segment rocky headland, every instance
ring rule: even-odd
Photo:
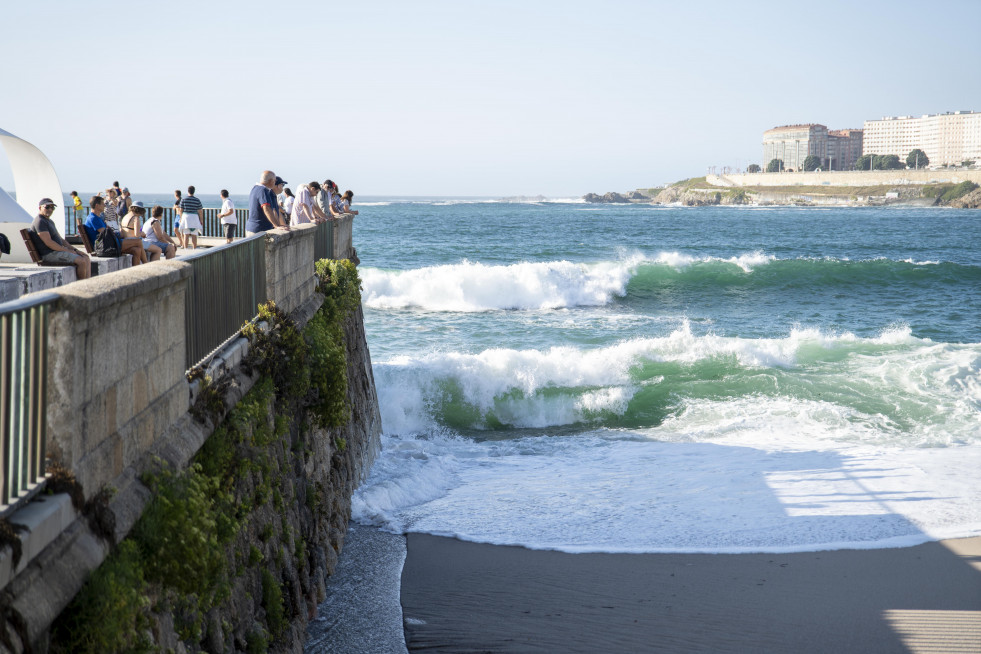
[[[981,208],[981,188],[970,180],[959,184],[933,184],[887,185],[856,187],[833,187],[829,186],[809,187],[770,187],[762,186],[740,187],[714,185],[702,177],[679,181],[662,188],[639,189],[627,192],[588,193],[581,198],[586,202],[601,204],[647,204],[693,206],[738,205],[777,206],[877,206],[899,204],[927,207],[931,206],[974,209]]]

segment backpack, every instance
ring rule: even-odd
[[[99,257],[117,257],[121,255],[121,244],[119,238],[111,228],[107,226],[98,236],[93,246],[94,254]]]

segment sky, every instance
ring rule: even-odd
[[[359,195],[544,196],[558,198],[654,186],[707,173],[708,166],[743,168],[762,159],[762,132],[777,125],[816,122],[834,129],[862,127],[863,121],[882,117],[981,109],[981,0],[804,2],[516,1],[422,0],[387,2],[172,0],[152,3],[90,0],[9,0],[0,5],[0,127],[38,146],[52,162],[65,191],[95,192],[117,179],[135,193],[159,193],[193,184],[203,193],[247,193],[263,169],[273,169],[293,185],[329,177]],[[9,165],[0,149],[0,188],[14,190]]]

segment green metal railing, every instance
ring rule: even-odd
[[[321,259],[332,258],[334,247],[334,221],[328,221],[317,225],[314,246],[314,260],[318,261]]]
[[[189,370],[237,335],[243,324],[257,316],[257,306],[266,302],[265,238],[261,233],[253,236],[216,247],[199,250],[178,259],[192,265],[193,271],[188,283],[188,292],[186,296],[186,368]]]
[[[51,306],[59,297],[52,293],[38,293],[28,297],[0,304],[0,516],[6,515],[40,489],[45,477],[46,437],[46,396],[48,315]]]
[[[202,209],[202,236],[217,237],[224,237],[224,232],[218,215],[221,211],[216,208]],[[65,207],[65,234],[72,235],[76,233],[76,218],[86,219],[90,213],[88,209],[76,211],[73,207]],[[174,225],[177,219],[173,207],[164,207],[163,215],[161,219],[162,227],[167,234],[174,234]],[[242,238],[245,234],[245,227],[249,213],[247,209],[236,209],[235,212],[238,222],[237,236]]]

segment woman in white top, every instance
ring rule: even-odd
[[[357,216],[359,212],[356,210],[351,210],[350,207],[353,200],[353,192],[350,190],[346,190],[342,197],[341,206],[343,213],[349,213]]]
[[[150,218],[143,225],[142,231],[146,240],[154,244],[163,251],[167,259],[171,259],[175,257],[176,253],[176,245],[171,238],[163,229],[162,224],[162,218],[164,210],[162,206],[157,205],[152,208]]]
[[[283,200],[281,206],[284,215],[291,216],[295,205],[295,197],[291,189],[285,188],[283,192]]]

